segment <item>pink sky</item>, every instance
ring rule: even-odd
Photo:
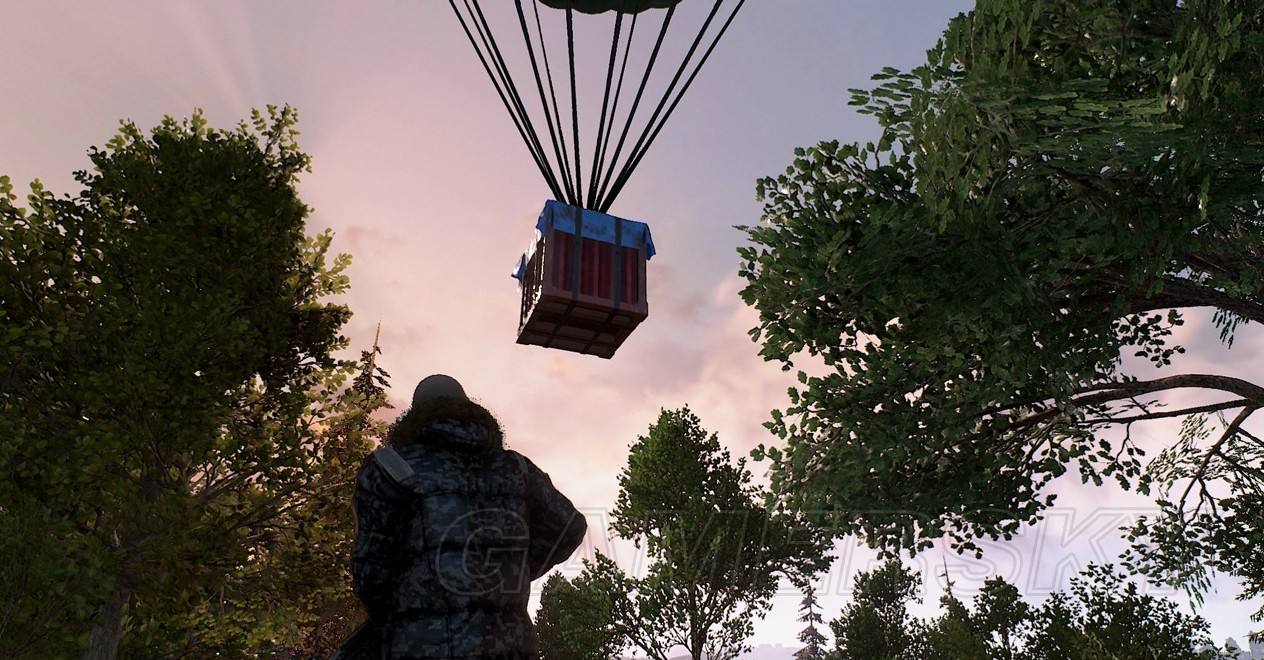
[[[333,228],[336,248],[353,253],[351,306],[356,315],[346,330],[359,351],[382,321],[382,364],[393,376],[395,400],[403,405],[417,380],[435,371],[452,374],[502,418],[511,445],[534,458],[580,506],[598,513],[612,505],[627,448],[663,408],[688,404],[737,456],[770,439],[761,425],[793,379],[759,358],[746,334],[756,316],[740,302],[735,249],[743,235],[731,227],[759,220],[753,181],[786,167],[793,148],[823,139],[864,140],[874,136],[873,124],[846,107],[846,88],[860,86],[882,66],[915,66],[950,17],[970,3],[914,0],[752,0],[745,8],[611,212],[650,223],[660,252],[649,267],[650,317],[611,361],[514,344],[519,292],[508,274],[548,193],[443,0],[381,0],[373,2],[131,0],[121,3],[27,2],[0,9],[0,59],[7,102],[0,132],[0,170],[20,184],[38,176],[54,190],[68,191],[71,171],[86,165],[85,147],[104,143],[123,116],[149,127],[165,114],[183,116],[200,106],[214,125],[230,125],[265,103],[290,103],[300,110],[303,147],[314,157],[314,170],[302,183],[303,198],[315,208],[312,229]],[[1101,506],[1144,506],[1146,501],[1111,492],[1062,485],[1068,507],[1048,528],[1068,542],[1039,545],[1043,530],[991,553],[996,569],[1035,593],[1064,572],[1067,562],[1092,560],[1101,536],[1108,555],[1119,536],[1083,531],[1102,522]],[[1248,631],[1247,607],[1232,600],[1233,586],[1227,581],[1205,609],[1218,639]],[[1261,374],[1259,329],[1247,327],[1231,355],[1204,366],[1219,373]],[[755,643],[793,642],[795,594],[785,594],[758,630]],[[838,611],[849,572],[863,565],[851,560],[823,580],[827,613]],[[950,561],[966,588],[986,576],[982,563]],[[486,2],[492,23],[510,28],[510,3]],[[703,3],[683,3],[677,22],[698,25]],[[597,47],[609,28],[602,24],[597,39],[580,38],[580,47]],[[1198,345],[1214,347],[1214,336],[1195,326]],[[597,65],[580,87],[597,94]],[[840,545],[842,556],[863,559],[870,555]],[[924,569],[940,566],[940,554],[927,553]],[[680,31],[667,55],[680,51],[686,34]],[[1155,426],[1150,432],[1159,444],[1170,430]],[[593,545],[606,547],[595,529]]]

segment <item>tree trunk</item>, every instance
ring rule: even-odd
[[[122,634],[123,615],[130,593],[126,588],[120,588],[101,606],[94,620],[90,635],[88,647],[83,655],[81,660],[114,660],[117,654]]]

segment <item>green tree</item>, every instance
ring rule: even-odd
[[[83,543],[79,532],[72,523],[56,516],[35,497],[15,492],[0,501],[0,592],[7,603],[0,613],[0,658],[35,659],[73,657],[79,650],[78,639],[91,612],[91,603],[105,595],[99,584],[87,579],[91,576],[100,576],[108,556],[107,548]]]
[[[540,604],[534,619],[535,628],[540,650],[541,658],[545,660],[560,660],[581,659],[587,657],[584,653],[575,651],[568,642],[568,633],[572,632],[567,626],[564,616],[574,605],[576,599],[576,589],[568,580],[559,573],[553,573],[546,579],[541,593]]]
[[[802,587],[804,595],[799,608],[799,621],[805,624],[804,629],[798,634],[798,640],[805,646],[794,654],[795,660],[824,660],[826,656],[826,638],[821,633],[818,628],[823,622],[815,592],[810,583],[805,582]]]
[[[1027,657],[1039,660],[1070,658],[1086,660],[1131,659],[1144,660],[1155,659],[1190,660],[1220,657],[1211,642],[1206,622],[1199,617],[1183,614],[1173,601],[1141,594],[1136,583],[1127,580],[1110,566],[1090,565],[1082,574],[1072,579],[1071,594],[1055,593],[1034,613],[1035,628],[1027,645]]]
[[[920,626],[919,642],[925,656],[956,660],[968,660],[974,658],[994,658],[1000,660],[1014,660],[1027,657],[1024,653],[1025,641],[1029,635],[1033,612],[1031,606],[1024,602],[1017,588],[1000,577],[987,579],[974,600],[973,612],[951,592],[953,583],[949,582],[949,592],[941,600],[942,615]]]
[[[838,530],[884,548],[923,549],[942,536],[959,549],[977,549],[977,538],[1009,537],[1052,503],[1043,487],[1072,469],[1094,485],[1108,479],[1156,496],[1163,512],[1135,528],[1136,568],[1199,593],[1212,569],[1241,575],[1246,598],[1264,593],[1264,476],[1264,443],[1242,425],[1264,402],[1264,387],[1239,377],[1198,372],[1127,373],[1121,356],[1132,355],[1166,368],[1186,349],[1171,337],[1185,309],[1212,308],[1226,348],[1242,322],[1264,321],[1264,183],[1264,3],[1259,0],[980,0],[973,11],[953,19],[923,65],[908,72],[885,68],[872,91],[854,90],[854,102],[881,125],[880,139],[865,145],[828,142],[800,150],[785,174],[757,183],[765,207],[760,225],[745,228],[754,245],[740,249],[745,300],[759,311],[762,355],[791,369],[802,352],[823,360],[828,369],[792,391],[789,409],[774,412],[771,427],[787,444],[767,450],[775,496],[795,510],[822,512]],[[1228,412],[1222,431],[1172,442],[1147,472],[1131,429],[1149,420]],[[1193,389],[1210,395],[1211,403],[1175,409],[1154,402],[1161,393]]]
[[[614,602],[609,589],[600,572],[586,561],[584,572],[570,581],[558,573],[551,574],[545,581],[535,621],[542,660],[606,660],[617,655],[623,646],[614,622]]]
[[[818,531],[793,518],[773,513],[761,505],[762,495],[754,485],[743,458],[734,463],[715,435],[708,433],[688,407],[662,412],[647,434],[631,446],[627,465],[619,477],[620,490],[612,517],[612,529],[625,538],[644,544],[653,561],[644,577],[627,577],[610,560],[601,558],[591,569],[613,596],[614,618],[622,639],[657,660],[667,660],[675,649],[683,646],[694,660],[734,658],[746,649],[754,620],[769,609],[781,577],[802,580],[828,567],[827,547]]]
[[[145,602],[137,602],[131,615],[146,622],[124,639],[122,657],[150,658],[158,648],[173,656],[220,657],[236,654],[252,657],[261,652],[299,658],[328,657],[364,618],[362,607],[351,589],[350,559],[354,536],[354,513],[350,504],[361,461],[372,448],[373,439],[385,437],[387,422],[372,415],[391,406],[387,402],[388,374],[375,364],[380,351],[376,339],[372,348],[362,353],[348,379],[337,378],[334,389],[313,391],[312,442],[307,486],[279,502],[272,518],[256,528],[250,558],[217,577],[219,589],[185,611],[147,611]]]
[[[908,612],[908,604],[916,598],[919,586],[919,574],[904,567],[894,558],[871,571],[862,571],[854,577],[851,599],[839,616],[830,622],[836,645],[834,657],[840,660],[897,660],[917,657],[915,641],[916,633],[915,624]]]
[[[977,634],[986,641],[990,657],[1006,660],[1017,658],[1024,629],[1032,615],[1030,606],[1024,602],[1017,588],[1000,577],[993,577],[986,581],[974,601],[975,609],[973,617]]]
[[[1199,617],[1182,613],[1173,601],[1139,593],[1139,587],[1109,566],[1092,565],[1072,580],[1071,591],[1051,594],[1039,608],[1026,604],[1015,586],[998,577],[987,580],[969,607],[953,595],[950,584],[939,615],[925,622],[910,618],[906,605],[913,599],[921,577],[892,559],[879,568],[856,575],[852,599],[831,625],[838,639],[834,658],[896,658],[914,660],[1143,660],[1209,660],[1220,657],[1209,639],[1207,623]]]
[[[988,641],[976,629],[974,620],[967,606],[952,593],[950,584],[949,593],[942,597],[940,603],[942,611],[940,615],[920,626],[916,636],[918,652],[922,656],[929,656],[933,650],[935,658],[943,660],[971,660],[988,657]]]
[[[320,431],[324,454],[316,472],[319,485],[313,489],[313,496],[303,501],[286,520],[305,534],[285,538],[284,551],[272,553],[263,564],[251,567],[244,575],[265,571],[285,571],[297,577],[288,593],[278,596],[274,605],[283,648],[295,658],[330,657],[367,615],[351,588],[350,563],[355,521],[351,501],[362,458],[372,449],[373,440],[384,438],[389,424],[377,414],[392,408],[388,401],[389,374],[376,363],[381,353],[377,333],[370,351],[362,351],[349,386],[339,394],[335,411]],[[296,566],[308,569],[304,575],[296,572]]]
[[[294,110],[271,108],[232,130],[213,130],[198,113],[183,122],[167,118],[148,135],[128,121],[105,148],[88,151],[94,169],[74,174],[83,191],[59,199],[34,182],[25,207],[19,206],[7,179],[0,181],[0,464],[0,525],[47,529],[57,541],[55,557],[46,557],[48,537],[4,544],[17,569],[6,568],[5,579],[26,584],[14,638],[43,640],[7,656],[113,658],[121,647],[127,657],[229,657],[245,655],[305,617],[294,595],[342,581],[342,567],[313,563],[338,554],[350,531],[322,525],[321,492],[338,490],[331,425],[346,416],[349,399],[338,395],[353,365],[334,358],[349,310],[325,300],[346,290],[348,256],[330,257],[331,234],[304,235],[308,212],[294,186],[310,160],[296,145]]]

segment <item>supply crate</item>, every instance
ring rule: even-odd
[[[610,358],[648,314],[646,287],[646,264],[655,252],[647,225],[588,210],[583,210],[555,201],[549,201],[539,218],[534,244],[521,258],[514,275],[519,281],[522,294],[517,342]]]

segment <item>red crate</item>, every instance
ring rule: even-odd
[[[521,276],[522,301],[517,343],[547,347],[610,358],[639,324],[648,316],[646,289],[647,247],[617,247],[613,244],[569,233],[556,228],[549,228],[538,240],[526,263]]]

